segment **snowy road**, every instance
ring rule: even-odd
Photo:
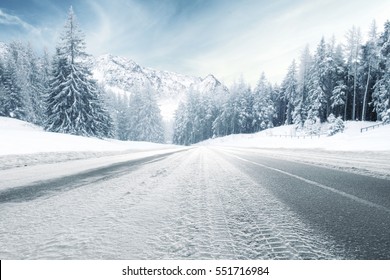
[[[310,164],[272,157],[260,150],[198,147],[186,150],[168,151],[114,163],[101,158],[92,162],[93,168],[80,171],[79,167],[71,169],[72,161],[51,166],[50,170],[34,166],[35,180],[30,179],[23,180],[23,176],[33,171],[23,172],[23,168],[0,171],[0,259],[7,259],[345,259],[390,259],[390,181],[326,168]],[[67,168],[66,175],[49,177],[46,173],[59,174]]]

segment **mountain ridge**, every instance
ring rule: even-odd
[[[94,78],[108,90],[120,95],[123,94],[131,95],[133,91],[149,86],[155,91],[162,115],[165,121],[170,121],[173,119],[175,110],[180,102],[184,100],[188,92],[192,90],[202,94],[219,91],[228,92],[227,87],[220,82],[214,75],[210,74],[203,78],[181,74],[163,70],[158,70],[151,68],[141,66],[129,58],[110,54],[105,54],[97,57],[90,57],[90,64]]]

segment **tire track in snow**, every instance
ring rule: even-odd
[[[164,255],[165,258],[193,258],[238,259],[318,259],[343,258],[343,251],[335,246],[330,239],[322,236],[303,223],[284,205],[258,184],[237,169],[219,155],[209,150],[202,148],[198,150],[193,150],[187,158],[186,164],[182,164],[180,169],[176,170],[180,175],[172,195],[177,197],[180,202],[175,214],[176,220],[162,231],[165,239],[173,241],[175,249]],[[207,247],[205,239],[211,241],[211,246]]]
[[[226,196],[227,205],[232,206],[228,210],[228,216],[236,232],[237,242],[242,245],[238,246],[242,252],[239,258],[264,259],[303,259],[342,258],[343,252],[340,248],[336,248],[329,239],[315,232],[302,222],[283,204],[273,197],[267,190],[247,176],[243,174],[227,161],[214,152],[208,151],[214,155],[209,157],[215,160],[216,169],[223,173],[216,178],[226,178],[216,185],[225,186],[220,193]],[[246,234],[248,238],[243,238]]]

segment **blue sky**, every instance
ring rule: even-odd
[[[381,31],[385,20],[390,19],[390,0],[324,0],[320,1],[298,0],[293,1],[281,0],[277,1],[265,0],[82,0],[63,0],[59,1],[45,0],[0,0],[0,41],[7,42],[20,39],[30,41],[35,48],[42,49],[45,45],[52,53],[66,19],[69,8],[72,4],[82,30],[86,33],[87,52],[96,55],[110,53],[129,57],[141,65],[190,75],[203,76],[211,73],[228,85],[242,76],[254,86],[263,70],[270,82],[281,82],[292,59],[299,58],[300,53],[308,42],[313,51],[322,36],[329,38],[334,34],[339,42],[343,42],[346,31],[354,25],[361,27],[363,36],[367,33],[370,23],[375,19]]]

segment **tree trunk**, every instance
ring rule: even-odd
[[[348,97],[348,90],[349,92],[348,88],[346,91],[345,98],[345,102],[344,106],[345,104],[344,111],[344,121],[347,121],[347,113]],[[349,86],[349,76],[348,74],[348,79],[347,83]]]
[[[355,66],[354,80],[354,84],[353,89],[354,87],[353,102],[352,118],[353,122],[354,121],[356,116],[355,112],[356,110],[356,76],[357,78],[356,72],[356,68]]]
[[[362,121],[365,121],[366,109],[367,96],[369,83],[370,77],[371,65],[369,65],[367,80],[364,96],[363,102],[362,117]]]

